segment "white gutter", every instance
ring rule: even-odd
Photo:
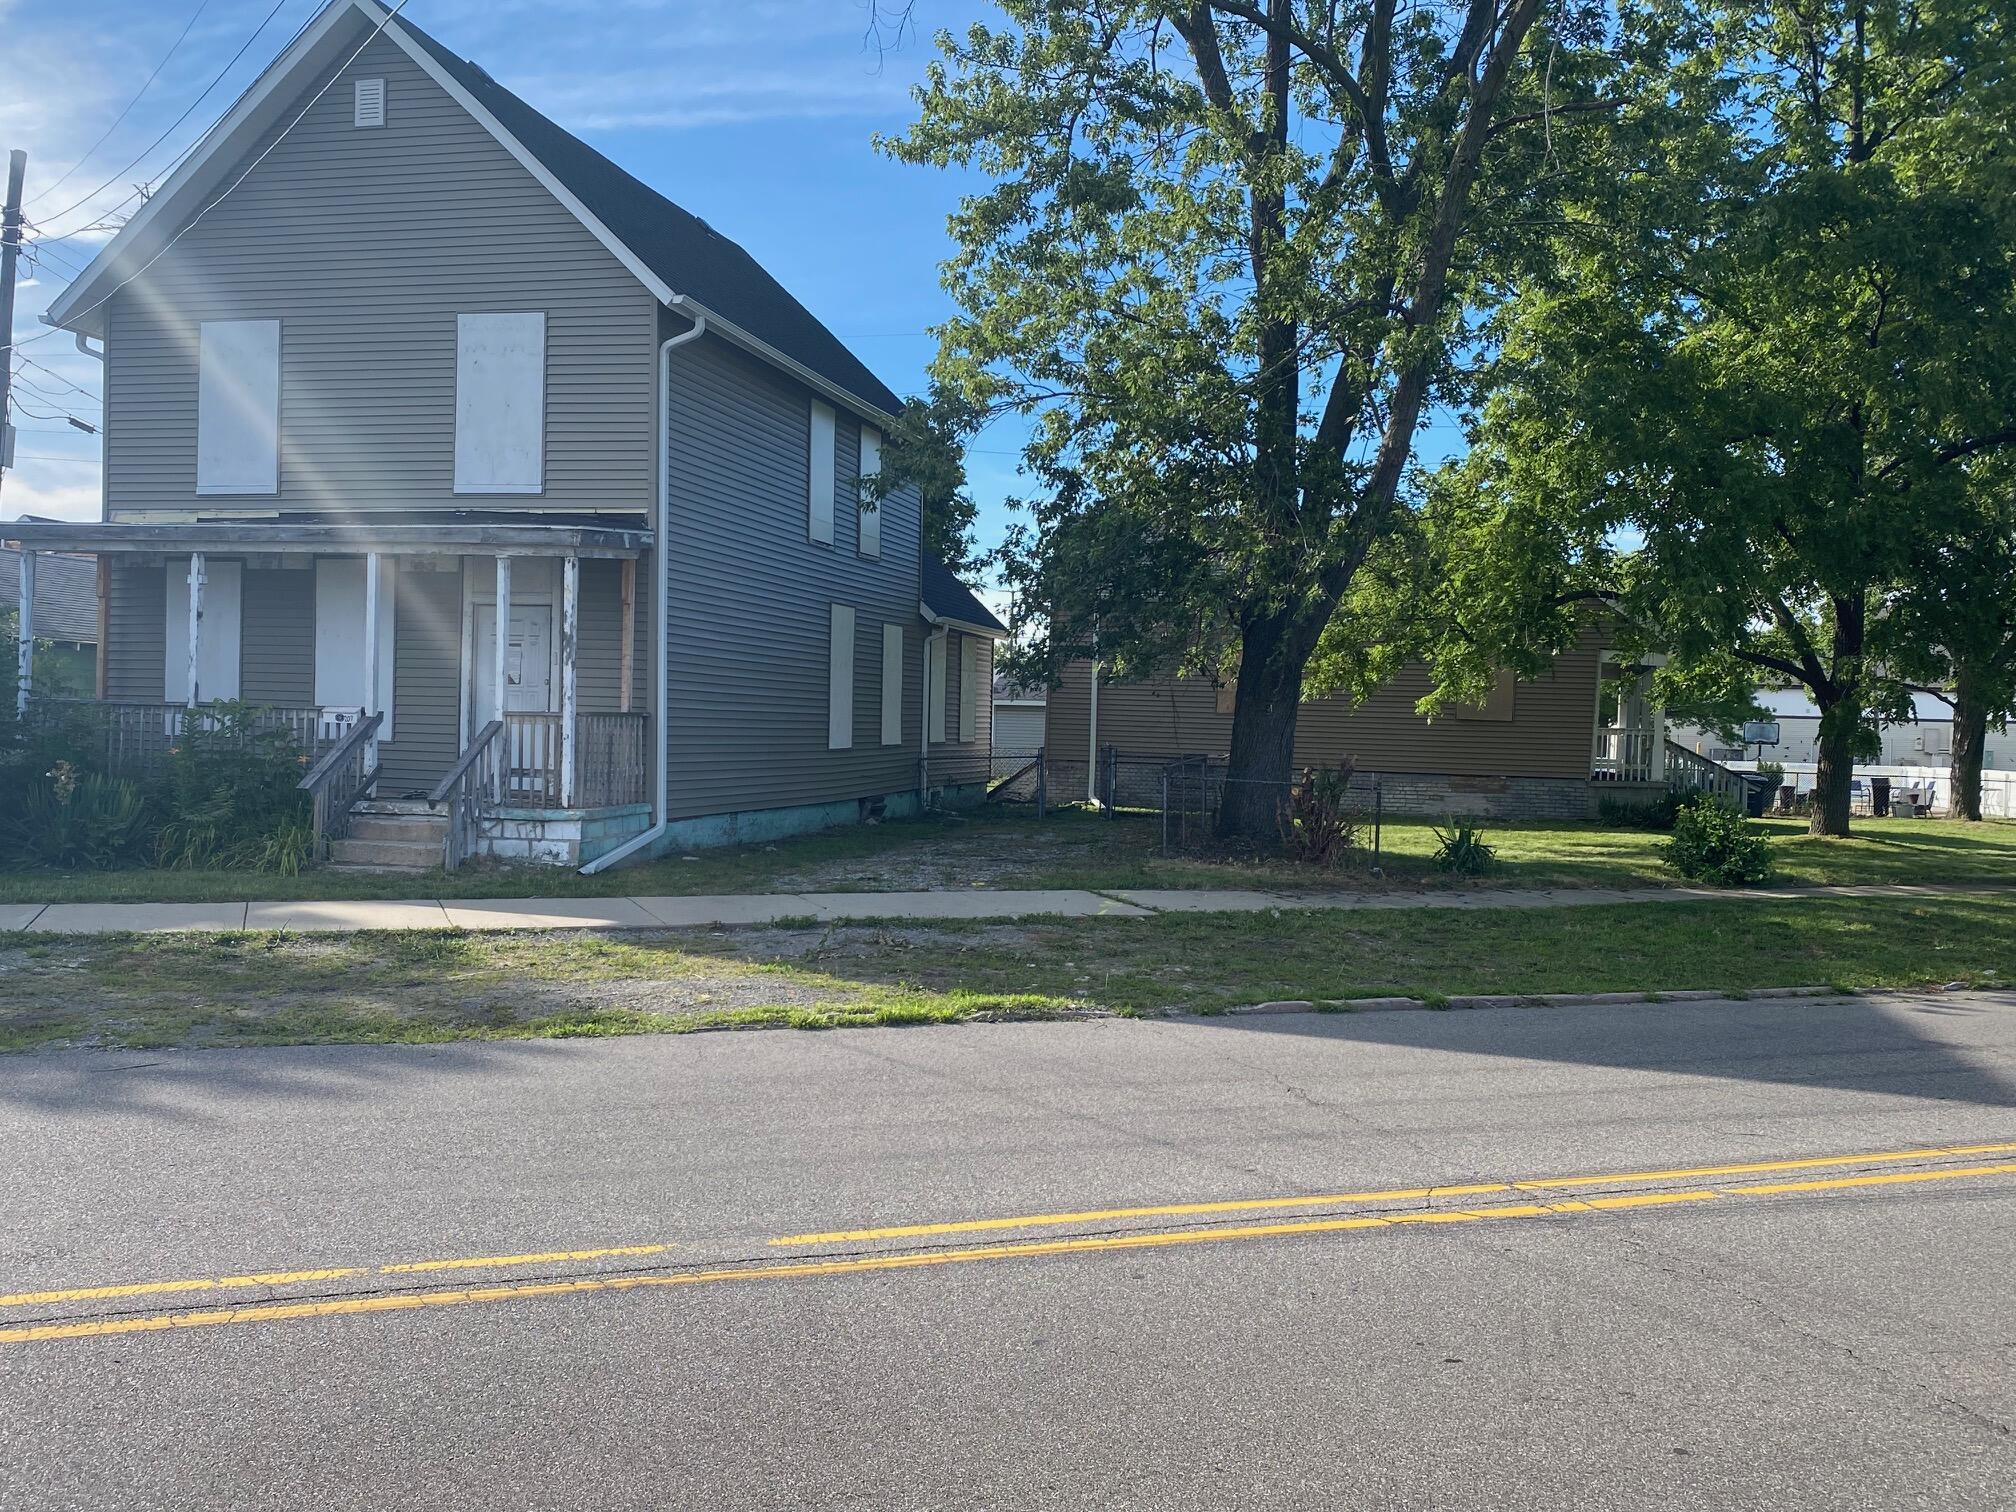
[[[669,690],[669,584],[668,561],[670,404],[669,399],[670,352],[701,337],[708,329],[707,317],[701,313],[690,329],[660,343],[657,368],[657,482],[654,536],[654,638],[658,672],[653,723],[656,747],[654,793],[655,823],[648,830],[579,868],[581,875],[593,875],[612,866],[657,841],[669,828],[668,782]]]

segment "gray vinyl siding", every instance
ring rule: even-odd
[[[931,746],[931,778],[933,785],[959,786],[986,780],[991,762],[992,714],[991,696],[993,647],[991,639],[955,630],[948,632],[945,663],[945,742]],[[967,742],[959,740],[963,687],[964,645],[969,642],[975,646],[975,703],[974,740]]]
[[[1601,637],[1590,629],[1541,676],[1514,684],[1512,720],[1502,722],[1443,716],[1430,722],[1414,710],[1431,685],[1425,667],[1408,666],[1357,708],[1340,698],[1319,698],[1303,703],[1298,718],[1293,760],[1298,765],[1328,765],[1348,757],[1362,770],[1476,776],[1589,778]],[[1139,755],[1224,754],[1228,749],[1233,715],[1219,712],[1216,689],[1207,679],[1189,678],[1118,683],[1101,680],[1098,709],[1098,743]],[[1082,762],[1088,759],[1089,663],[1067,666],[1061,686],[1049,692],[1045,749],[1056,760]]]
[[[667,741],[669,808],[674,818],[872,797],[914,789],[921,731],[922,623],[919,614],[919,516],[914,494],[884,501],[879,560],[859,557],[855,478],[859,446],[859,420],[843,411],[837,417],[835,539],[830,546],[807,539],[810,392],[711,336],[674,351],[667,397],[669,514],[665,555],[670,600],[667,653],[671,689]],[[853,748],[828,749],[829,612],[836,601],[856,611]],[[880,744],[882,631],[891,622],[904,628],[903,739],[895,746]]]
[[[542,185],[388,39],[375,40],[251,173],[108,307],[106,472],[111,519],[141,511],[510,509],[644,511],[650,507],[655,300]],[[542,495],[458,495],[453,492],[456,315],[466,312],[535,310],[547,313],[546,449]],[[196,496],[197,322],[233,318],[277,318],[281,323],[280,489],[278,495]],[[386,126],[353,128],[351,75],[387,79]],[[298,107],[239,160],[249,167],[298,112]]]
[[[241,581],[241,696],[248,702],[299,707],[314,703],[315,655],[315,576],[312,570],[245,569]]]
[[[392,697],[394,739],[381,745],[379,797],[400,797],[411,791],[428,790],[453,766],[459,751],[460,707],[459,673],[462,637],[462,574],[458,572],[399,573],[396,586],[394,664]]]
[[[584,560],[581,565],[581,574],[577,658],[577,699],[582,712],[615,712],[621,708],[621,564],[613,560]],[[638,575],[631,710],[643,713],[648,707],[649,605],[647,563],[640,563]]]
[[[161,564],[141,565],[115,556],[111,572],[108,597],[105,698],[118,701],[162,702],[164,697],[166,592],[165,571]]]

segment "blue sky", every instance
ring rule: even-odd
[[[958,176],[897,165],[872,150],[873,134],[900,130],[910,119],[909,91],[931,54],[928,37],[908,34],[893,52],[870,43],[864,0],[410,0],[405,14],[645,180],[742,243],[900,393],[920,391],[934,346],[926,328],[950,312],[936,269],[948,246],[944,221],[962,189]],[[0,102],[0,144],[29,150],[28,216],[52,236],[17,300],[17,337],[44,331],[38,317],[105,235],[65,236],[169,166],[319,7],[320,0],[286,0],[239,64],[166,142],[132,163],[202,91],[273,7],[274,0],[212,0],[129,116],[65,183],[50,187],[117,117],[175,41],[198,0],[91,0],[85,25],[74,2],[0,0],[0,33],[8,38],[10,87]],[[0,491],[0,517],[31,513],[90,519],[98,512],[97,439],[69,429],[62,410],[97,423],[98,369],[61,334],[27,346],[17,467]],[[969,463],[989,545],[1008,519],[999,501],[1013,491],[1018,431],[1010,421],[979,437]],[[961,25],[983,5],[922,0],[929,25]],[[59,213],[115,175],[115,186],[65,214]]]
[[[936,272],[949,247],[944,220],[970,182],[957,174],[901,166],[873,151],[874,133],[900,131],[912,117],[909,92],[933,54],[928,35],[908,34],[892,49],[870,41],[868,0],[409,0],[405,14],[648,182],[742,243],[901,394],[921,391],[934,344],[926,329],[951,312]],[[0,34],[8,39],[8,92],[0,100],[0,144],[28,150],[27,212],[39,238],[17,305],[17,340],[43,332],[38,316],[109,233],[84,229],[131,197],[135,183],[159,178],[318,8],[321,0],[207,0],[178,48],[175,42],[200,0],[86,0],[88,21],[73,0],[0,0]],[[97,439],[69,428],[65,412],[96,424],[99,370],[62,333],[24,347],[18,466],[0,492],[0,519],[24,513],[95,519],[99,505]],[[975,439],[968,458],[983,547],[997,543],[1009,517],[1003,501],[1015,492],[1021,422],[1008,418]],[[983,0],[917,0],[923,27],[958,29],[990,9]],[[101,146],[80,161],[160,64],[160,72]]]

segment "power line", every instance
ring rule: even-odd
[[[279,147],[349,67],[403,10],[410,0],[397,0],[370,32],[342,62],[287,125],[231,183],[198,211],[144,263],[91,304],[72,314],[74,320],[99,309],[120,291],[143,275],[232,193]],[[14,350],[56,334],[59,327],[19,340],[0,344],[0,351]]]
[[[274,4],[252,33],[184,111],[134,159],[85,196],[47,218],[54,221],[89,203],[135,168],[189,118],[245,54],[268,25],[289,0],[276,0]]]
[[[199,0],[197,7],[185,23],[168,51],[155,66],[137,92],[99,138],[57,179],[28,201],[29,205],[39,202],[71,177],[111,136],[125,120],[179,49],[196,22],[208,7],[210,0]]]
[[[30,358],[23,356],[18,359],[21,364],[34,368],[79,394],[96,401],[98,396],[88,389],[77,384],[62,374]]]

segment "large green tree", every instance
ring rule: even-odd
[[[1288,778],[1299,702],[1314,683],[1360,692],[1390,670],[1408,635],[1394,628],[1400,573],[1366,572],[1410,535],[1407,487],[1418,428],[1456,379],[1479,312],[1501,293],[1512,247],[1532,241],[1584,157],[1579,141],[1620,107],[1600,0],[1057,0],[1002,0],[1003,21],[940,37],[915,126],[887,148],[905,161],[977,168],[990,183],[961,204],[945,278],[961,312],[943,327],[935,377],[942,397],[978,417],[1011,409],[1036,417],[1027,463],[1040,484],[1032,528],[1011,541],[1004,565],[1020,601],[1041,616],[1025,643],[1046,670],[1094,654],[1119,676],[1191,671],[1237,676],[1227,831],[1272,831],[1276,783]]]
[[[1494,324],[1493,392],[1459,490],[1470,520],[1529,585],[1550,584],[1555,604],[1598,594],[1619,608],[1626,642],[1674,652],[1680,674],[1716,680],[1734,663],[1809,691],[1822,713],[1813,830],[1846,834],[1852,764],[1880,717],[1904,712],[1907,675],[1882,652],[1877,628],[1924,569],[1927,541],[1949,540],[1966,515],[1969,471],[2016,442],[2016,319],[2006,201],[2011,48],[2005,7],[1976,0],[1639,0],[1623,7],[1624,30],[1667,48],[1665,130],[1612,145],[1640,152],[1557,229],[1554,251]]]

